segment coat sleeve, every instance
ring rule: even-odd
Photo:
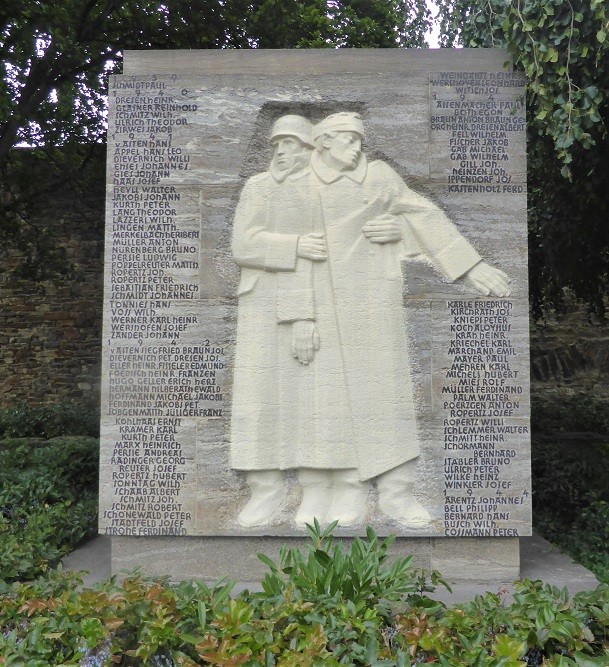
[[[391,207],[391,212],[397,215],[402,215],[407,225],[407,234],[411,234],[421,252],[429,258],[436,267],[452,281],[457,280],[482,260],[479,254],[438,206],[428,199],[409,188],[393,170],[387,167],[391,171],[394,184],[398,194]]]
[[[294,271],[296,267],[298,235],[277,233],[270,230],[267,208],[267,194],[265,184],[266,174],[261,174],[250,179],[243,188],[236,210],[233,229],[232,250],[235,261],[242,267],[261,269],[269,271]]]
[[[277,323],[287,323],[302,320],[315,320],[315,297],[312,282],[313,261],[299,258],[298,257],[296,269],[293,273],[284,272],[277,274]]]

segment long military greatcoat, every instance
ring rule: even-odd
[[[327,469],[357,468],[361,480],[372,478],[416,457],[419,452],[408,345],[402,301],[402,261],[406,256],[423,253],[453,281],[480,261],[480,256],[436,205],[410,189],[390,167],[379,160],[368,164],[363,154],[355,170],[347,172],[331,171],[314,152],[310,167],[278,184],[268,172],[251,178],[243,189],[236,212],[233,236],[233,255],[242,268],[240,288],[231,434],[231,464],[234,469],[253,470],[308,468]],[[292,323],[297,320],[313,321],[320,337],[320,347],[310,365],[301,365],[291,354]],[[375,245],[362,234],[362,225],[383,214],[397,217],[403,228],[403,241]],[[296,257],[298,236],[315,231],[326,235],[328,261],[314,262]]]

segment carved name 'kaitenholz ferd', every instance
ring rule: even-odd
[[[247,180],[234,217],[233,254],[241,269],[231,437],[231,466],[246,473],[252,496],[237,520],[244,526],[264,525],[281,516],[285,492],[282,470],[297,469],[303,498],[294,520],[301,526],[315,517],[322,522],[336,520],[345,525],[361,523],[372,479],[377,481],[379,510],[404,525],[414,528],[427,526],[430,516],[413,495],[416,459],[419,451],[407,333],[404,326],[402,300],[402,259],[423,255],[451,281],[463,280],[484,295],[509,296],[508,276],[485,262],[437,205],[408,187],[391,167],[379,160],[369,162],[362,150],[364,126],[357,113],[334,113],[314,126],[302,116],[285,116],[277,120],[270,135],[274,151],[270,169]]]

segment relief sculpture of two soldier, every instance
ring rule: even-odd
[[[241,270],[231,432],[230,466],[245,473],[251,496],[237,518],[240,525],[248,528],[291,519],[300,527],[316,518],[321,523],[337,520],[344,526],[362,524],[372,482],[376,484],[379,511],[406,528],[424,528],[431,517],[414,495],[415,469],[419,449],[407,331],[404,324],[402,260],[422,255],[450,281],[461,280],[484,295],[509,296],[509,279],[504,272],[487,264],[437,205],[408,187],[397,173],[383,161],[368,161],[361,148],[366,129],[357,113],[334,113],[315,125],[302,116],[288,115],[275,120],[270,137],[273,155],[269,170],[249,178],[240,196],[234,219],[233,255]],[[294,517],[285,517],[286,483],[284,474],[295,469],[303,497]]]

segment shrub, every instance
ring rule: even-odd
[[[533,429],[532,454],[533,517],[536,530],[579,562],[593,571],[600,580],[609,582],[609,398],[582,392],[576,393],[563,389],[543,396],[532,396],[532,423]]]
[[[443,607],[436,614],[421,614],[417,607],[396,618],[397,641],[408,646],[410,656],[416,660],[412,664],[432,663],[446,667],[536,667],[540,665],[559,667],[575,665],[592,667],[606,665],[609,657],[609,618],[607,614],[609,599],[609,588],[600,586],[595,592],[577,595],[570,599],[567,591],[536,581],[524,580],[515,584],[514,601],[509,605],[498,595],[491,593],[476,597],[473,601],[448,608]]]
[[[25,402],[21,402],[13,406],[0,408],[0,438],[16,438],[31,437],[52,438],[60,436],[77,435],[99,437],[99,409],[97,405],[78,405],[61,403],[37,406],[30,406]]]
[[[408,595],[412,601],[423,601],[422,594],[432,590],[439,584],[450,588],[437,572],[428,573],[412,567],[412,557],[395,559],[391,564],[387,549],[394,540],[394,535],[380,541],[372,529],[368,528],[366,539],[354,538],[346,552],[341,543],[334,543],[332,533],[337,521],[322,530],[316,520],[314,525],[307,528],[311,542],[305,554],[299,549],[284,547],[280,550],[279,564],[259,553],[259,557],[271,570],[262,580],[263,594],[253,596],[253,600],[286,599],[299,603],[305,612],[298,622],[311,629],[317,628],[317,640],[324,638],[325,651],[323,665],[348,664],[373,664],[389,653],[381,638],[380,628],[391,625],[394,604],[401,602]]]
[[[577,441],[566,440],[562,441],[558,438],[550,440],[539,440],[533,437],[532,448],[533,497],[534,514],[538,514],[547,522],[552,521],[562,525],[571,524],[593,500],[609,500],[609,437],[607,443],[590,443],[585,440]]]
[[[534,433],[579,432],[609,433],[609,398],[585,392],[570,392],[563,390],[556,393],[540,395],[532,394],[531,399],[531,420]]]
[[[554,440],[539,440],[534,437],[532,443],[533,518],[536,530],[567,553],[578,562],[592,570],[600,580],[609,583],[609,436],[607,443],[588,441],[584,438],[580,440],[561,440],[558,434]]]
[[[10,581],[35,577],[56,564],[62,557],[94,532],[97,512],[98,442],[95,438],[68,437],[54,439],[35,447],[18,440],[5,440],[0,451],[0,579]]]
[[[365,540],[354,540],[348,550],[331,543],[330,534],[313,525],[307,551],[284,550],[277,563],[263,556],[271,571],[264,577],[262,593],[244,592],[231,598],[232,582],[219,582],[213,586],[187,581],[173,587],[164,580],[150,581],[132,575],[119,585],[112,578],[94,590],[80,590],[77,576],[54,572],[28,583],[0,584],[0,665],[79,665],[83,667],[120,665],[158,667],[213,665],[256,667],[336,667],[343,665],[382,667],[409,667],[432,664],[444,667],[605,667],[609,662],[609,587],[569,597],[566,591],[531,580],[517,583],[514,601],[508,605],[501,595],[488,593],[464,604],[448,607],[424,595],[434,587],[428,574],[413,569],[409,558],[391,564],[387,560],[388,540],[379,541],[370,529]],[[441,584],[441,578],[436,572],[432,577]]]

